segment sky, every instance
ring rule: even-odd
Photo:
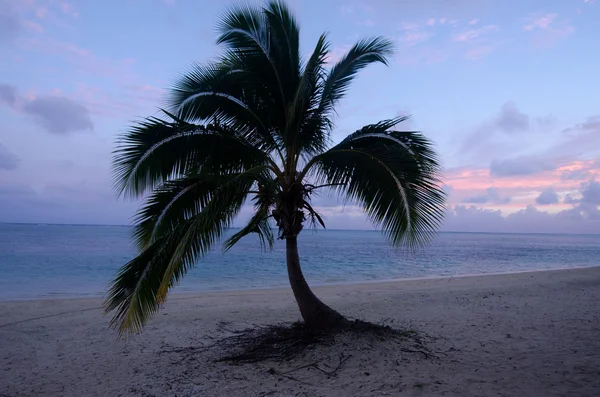
[[[600,31],[600,0],[368,0],[293,0],[288,2],[300,22],[303,55],[309,54],[321,32],[329,32],[333,63],[359,38],[383,35],[394,41],[396,50],[389,66],[375,65],[365,70],[354,83],[347,97],[339,104],[333,141],[337,142],[364,125],[401,115],[412,115],[399,129],[420,130],[434,141],[442,159],[444,188],[448,195],[448,209],[442,231],[577,233],[600,233],[600,53],[596,50]],[[173,82],[193,64],[214,59],[220,52],[215,43],[217,22],[231,1],[163,0],[76,1],[44,0],[0,0],[0,222],[129,224],[139,203],[120,200],[112,189],[110,165],[115,142],[131,123],[156,114]],[[361,229],[372,227],[358,207],[326,195],[315,198],[315,204],[325,216],[329,228]],[[249,208],[243,209],[237,224],[247,217]]]

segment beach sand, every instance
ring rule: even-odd
[[[172,295],[164,308],[151,319],[143,333],[124,340],[108,327],[110,318],[103,313],[99,299],[47,300],[0,302],[0,396],[369,396],[600,396],[600,270],[596,268],[468,277],[401,281],[315,288],[315,292],[326,302],[348,316],[419,331],[432,355],[420,353],[408,340],[404,345],[393,341],[339,337],[334,344],[309,350],[290,361],[235,365],[214,361],[221,354],[218,346],[207,347],[236,330],[298,320],[299,315],[289,289]],[[346,359],[334,375],[328,375],[341,361]]]

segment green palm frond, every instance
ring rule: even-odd
[[[268,25],[270,32],[270,51],[277,66],[279,73],[283,80],[284,90],[286,98],[290,98],[295,90],[294,89],[298,84],[301,64],[300,57],[300,34],[298,25],[294,17],[287,6],[281,1],[270,1],[263,9]]]
[[[212,194],[211,198],[198,214],[179,222],[169,231],[156,239],[135,258],[123,266],[111,284],[106,304],[106,311],[117,310],[111,324],[119,329],[119,333],[139,331],[151,314],[155,312],[164,301],[168,290],[178,282],[181,278],[221,237],[225,229],[229,226],[243,204],[249,191],[255,180],[253,173],[241,173],[223,184]]]
[[[173,119],[165,120],[157,118],[149,118],[132,127],[130,131],[123,135],[114,153],[113,166],[113,177],[115,187],[120,194],[138,197],[166,181],[196,172],[203,166],[210,166],[214,171],[229,172],[238,172],[262,164],[274,163],[266,153],[219,126],[203,126],[190,124],[167,113]]]
[[[318,224],[325,229],[326,227],[325,223],[321,215],[312,207],[310,203],[306,202],[305,201],[303,208],[307,210],[308,212],[309,220],[312,227],[316,228]]]
[[[232,248],[236,243],[244,237],[250,234],[257,234],[261,243],[261,247],[266,251],[267,247],[272,249],[274,244],[274,235],[269,220],[270,217],[269,212],[269,207],[265,206],[261,206],[256,208],[254,213],[245,226],[226,240],[223,244],[223,251],[225,252]]]
[[[222,19],[218,27],[220,33],[216,44],[222,44],[227,48],[243,55],[246,59],[252,59],[253,69],[261,77],[262,84],[266,86],[271,94],[275,96],[278,106],[270,110],[285,117],[287,98],[293,82],[287,81],[282,73],[280,61],[277,57],[284,51],[276,47],[271,49],[272,41],[272,34],[266,12],[256,7],[248,6],[240,6],[229,9],[227,13]],[[283,42],[276,44],[283,45]]]
[[[232,248],[240,239],[247,235],[254,233],[258,235],[261,245],[263,249],[272,248],[274,243],[274,237],[269,219],[271,218],[271,212],[281,191],[280,185],[265,172],[260,175],[256,175],[256,178],[258,191],[254,192],[254,212],[246,225],[239,231],[226,240],[223,245],[223,251],[225,252]]]
[[[199,213],[205,208],[221,186],[240,177],[240,174],[226,174],[214,173],[211,167],[202,167],[199,172],[188,175],[180,179],[168,181],[157,187],[146,199],[145,205],[138,211],[134,220],[134,238],[139,249],[145,249],[157,239],[170,232],[181,223]],[[243,175],[261,183],[265,180],[272,180],[271,170],[266,166],[258,166],[251,169],[244,171]]]
[[[303,155],[307,156],[324,151],[329,143],[328,134],[328,130],[325,126],[322,119],[317,117],[310,117],[318,108],[321,91],[320,83],[324,79],[326,58],[329,52],[329,43],[327,39],[327,35],[323,34],[319,39],[316,46],[306,64],[292,104],[289,108],[289,114],[288,119],[290,122],[289,131],[297,131],[288,138],[288,145],[297,148],[296,156]]]
[[[317,156],[307,166],[319,181],[336,186],[335,190],[360,203],[369,217],[380,226],[395,245],[408,245],[411,249],[424,244],[432,238],[443,217],[445,196],[439,185],[439,162],[430,142],[421,134],[416,132],[387,131],[402,119],[394,119],[367,126],[351,135],[325,153]]]
[[[375,63],[380,63],[387,65],[389,56],[391,55],[393,46],[391,41],[381,37],[377,37],[370,39],[364,39],[355,44],[331,69],[326,79],[323,84],[320,108],[321,113],[329,116],[336,103],[345,95],[350,84],[359,71],[370,64]]]
[[[336,105],[345,94],[359,71],[373,63],[387,64],[392,47],[389,41],[380,37],[358,41],[331,69],[326,70],[330,46],[326,34],[321,35],[308,59],[301,58],[298,23],[282,1],[269,1],[264,7],[238,6],[228,9],[218,26],[218,42],[224,51],[215,62],[194,66],[176,81],[168,99],[168,109],[159,117],[150,117],[134,125],[118,141],[113,160],[114,185],[119,194],[146,199],[134,220],[134,237],[139,253],[123,267],[112,282],[106,304],[107,311],[116,310],[112,323],[121,332],[139,330],[165,299],[169,289],[219,241],[242,207],[252,196],[254,211],[246,226],[228,238],[222,247],[227,250],[245,236],[256,232],[264,249],[272,246],[275,238],[271,223],[273,217],[281,238],[296,237],[306,222],[325,227],[324,219],[311,204],[311,195],[319,188],[328,187],[361,204],[372,220],[381,226],[393,243],[414,247],[427,241],[440,223],[444,206],[444,195],[438,179],[440,165],[431,144],[421,133],[391,131],[403,118],[392,119],[364,127],[328,150]]]

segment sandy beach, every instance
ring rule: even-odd
[[[216,341],[244,328],[297,321],[299,317],[290,289],[205,293],[171,296],[164,309],[151,319],[143,333],[124,340],[108,327],[110,317],[104,314],[99,299],[12,301],[0,302],[0,396],[409,396],[600,396],[600,267],[593,268],[498,275],[415,280],[315,288],[316,294],[347,316],[417,331],[423,337],[431,356],[395,342],[339,337],[334,344],[311,349],[290,361],[234,365],[214,361],[220,354]],[[335,373],[328,375],[343,361]]]

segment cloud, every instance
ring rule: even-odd
[[[17,91],[15,86],[4,84],[0,84],[0,102],[10,107],[14,106],[17,100]]]
[[[596,115],[587,118],[583,123],[579,123],[572,127],[564,129],[563,132],[568,134],[571,133],[583,132],[594,131],[600,130],[600,115]]]
[[[534,33],[534,44],[544,47],[551,46],[553,45],[562,39],[567,37],[573,33],[575,29],[569,22],[559,19],[559,15],[555,13],[548,13],[544,14],[533,14],[525,18],[523,28],[525,30]]]
[[[531,15],[525,19],[525,24],[523,27],[524,29],[529,31],[539,29],[548,29],[553,22],[558,18],[558,14],[554,13],[548,13],[543,15],[535,14]]]
[[[555,191],[552,187],[548,188],[542,192],[540,194],[536,199],[536,203],[542,205],[546,205],[555,204],[559,202],[557,193]]]
[[[523,209],[504,217],[499,210],[484,209],[473,206],[466,206],[458,205],[449,209],[446,215],[442,230],[447,231],[470,232],[493,232],[516,233],[600,233],[600,211],[592,206],[577,206],[572,209],[565,210],[555,214],[538,210],[535,206],[530,205]]]
[[[479,39],[483,36],[495,31],[499,30],[498,26],[494,25],[489,25],[478,28],[467,29],[455,35],[452,40],[458,42],[471,42]]]
[[[549,149],[549,154],[559,156],[564,156],[568,155],[579,156],[584,152],[588,156],[600,156],[600,115],[589,117],[583,122],[563,130],[561,140],[554,145]]]
[[[414,46],[415,45],[426,41],[433,36],[433,33],[429,31],[423,31],[419,24],[415,23],[404,23],[402,26],[403,33],[400,37],[399,40],[410,46]]]
[[[55,134],[69,134],[67,133],[89,130],[93,130],[93,126],[88,109],[83,105],[65,97],[53,96],[45,96],[28,101],[23,107],[23,111],[27,114],[33,117],[35,121],[49,132]]]
[[[537,116],[536,120],[538,127],[543,130],[548,130],[555,126],[557,121],[556,117],[552,115],[546,115],[548,116],[538,117]]]
[[[476,204],[484,204],[488,203],[501,204],[507,204],[511,201],[511,197],[501,197],[497,189],[493,187],[491,187],[486,190],[486,193],[481,195],[465,198],[461,203]]]
[[[581,202],[587,204],[595,206],[600,206],[600,182],[593,180],[588,181],[590,182],[586,182],[581,185],[581,189],[582,197]]]
[[[529,129],[529,116],[519,111],[514,102],[507,102],[502,105],[500,112],[494,121],[494,124],[501,130],[508,133],[512,133]]]
[[[588,179],[593,175],[591,171],[586,169],[577,169],[573,170],[568,170],[564,171],[561,175],[561,180],[565,181],[574,180],[584,180]]]
[[[20,161],[20,159],[7,148],[2,144],[0,142],[0,169],[8,170],[12,170],[16,169]]]
[[[21,28],[20,20],[18,15],[7,0],[0,0],[0,44],[8,42],[14,39],[18,34]]]
[[[501,155],[509,151],[519,150],[519,146],[515,139],[505,137],[508,135],[529,130],[530,123],[529,116],[521,112],[513,101],[506,101],[500,108],[497,114],[484,121],[477,126],[462,139],[458,141],[459,146],[456,154],[457,158],[461,158],[465,163],[474,162],[489,161],[490,156],[491,158]]]
[[[490,175],[496,177],[524,176],[536,174],[545,171],[550,171],[555,170],[557,166],[546,160],[534,157],[525,157],[523,156],[510,159],[498,160],[492,160],[490,167]]]

